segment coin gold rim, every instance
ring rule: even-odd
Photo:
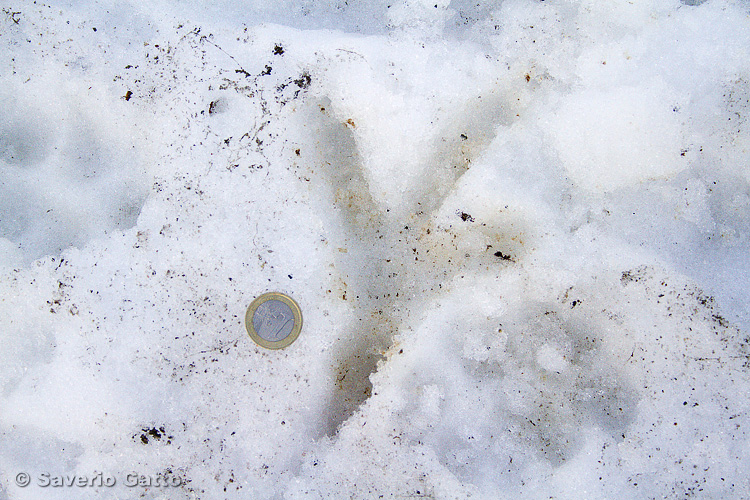
[[[300,307],[292,298],[285,294],[278,292],[269,292],[261,295],[254,300],[249,306],[246,312],[245,320],[245,324],[247,332],[254,342],[264,348],[275,350],[287,347],[296,341],[301,331],[302,325],[302,313]],[[281,340],[277,341],[269,341],[262,338],[255,330],[252,319],[258,307],[269,300],[277,300],[286,304],[292,311],[294,318],[294,327],[288,336]]]

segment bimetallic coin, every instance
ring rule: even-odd
[[[276,292],[269,292],[258,297],[249,306],[246,313],[245,323],[248,334],[258,345],[270,349],[279,349],[287,347],[296,340],[300,333],[302,325],[302,315],[298,304],[290,297],[284,294]]]

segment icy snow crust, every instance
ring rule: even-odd
[[[18,2],[0,15],[0,194],[0,323],[0,499],[76,498],[364,498],[750,498],[750,337],[750,253],[750,18],[746,2],[508,0],[483,4],[439,1],[380,3],[213,2],[202,5]],[[266,291],[288,292],[301,305],[306,322],[298,342],[280,352],[255,347],[243,329],[244,311],[253,298]],[[39,488],[38,474],[91,476],[98,470],[119,479],[116,487]],[[181,488],[124,487],[124,476],[179,476]],[[13,480],[19,471],[31,474],[33,484],[21,489]]]

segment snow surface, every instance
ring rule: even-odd
[[[233,2],[19,1],[3,8],[0,17],[0,499],[85,498],[253,499],[370,498],[750,498],[750,120],[750,6],[745,0],[595,0]],[[299,301],[306,322],[298,342],[279,352],[256,347],[244,331],[244,312],[254,297],[266,291],[284,291]],[[38,474],[93,476],[99,470],[120,480],[116,487],[39,487]],[[180,477],[181,488],[126,488],[121,481],[127,473]],[[22,489],[14,480],[19,471],[31,474],[32,484]]]

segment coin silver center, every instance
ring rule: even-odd
[[[279,300],[272,299],[264,302],[257,307],[253,316],[252,321],[253,326],[259,337],[267,341],[276,342],[284,339],[289,336],[295,325],[293,310],[285,303]]]

